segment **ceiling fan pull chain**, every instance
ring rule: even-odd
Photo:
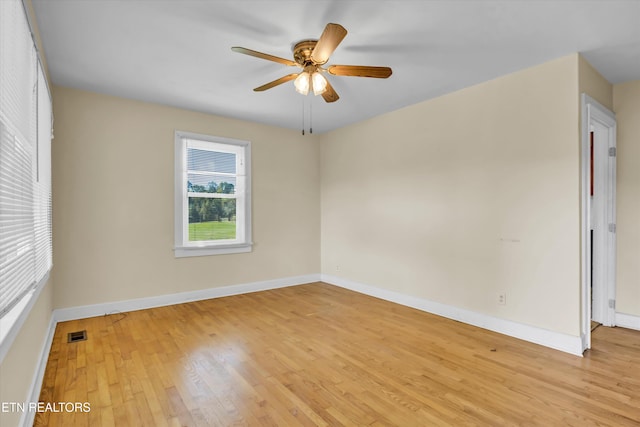
[[[302,134],[304,137],[305,133],[304,128],[304,99],[306,98],[302,98]]]
[[[311,99],[309,108],[310,112],[309,122],[310,124],[310,129],[309,133],[312,134],[312,109],[313,99]]]

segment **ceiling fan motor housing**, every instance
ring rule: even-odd
[[[314,64],[316,63],[311,59],[311,55],[317,43],[317,40],[310,39],[308,40],[303,40],[295,44],[292,49],[295,62],[303,67]]]

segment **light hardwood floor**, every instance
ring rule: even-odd
[[[66,426],[208,426],[253,425],[300,426],[311,425],[434,426],[445,425],[640,426],[640,331],[599,327],[593,334],[593,349],[580,358],[322,283],[313,284],[61,323],[57,327],[40,397],[43,402],[90,402],[90,413],[38,413],[35,425]],[[88,341],[66,343],[67,332],[87,329]]]

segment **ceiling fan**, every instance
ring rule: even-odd
[[[308,94],[310,90],[316,95],[321,94],[326,102],[334,102],[338,100],[339,96],[328,81],[322,74],[327,73],[338,76],[349,76],[379,78],[388,78],[392,73],[391,68],[374,66],[332,65],[326,68],[322,67],[328,62],[330,56],[347,34],[347,30],[339,24],[329,23],[318,40],[310,39],[298,42],[292,47],[294,61],[241,47],[232,47],[232,51],[283,64],[289,66],[296,66],[303,70],[299,73],[292,73],[258,87],[254,91],[265,91],[286,82],[293,80],[296,91],[304,95]]]

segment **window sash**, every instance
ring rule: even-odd
[[[51,157],[52,121],[52,104],[43,70],[39,65],[38,71],[37,122],[37,147],[36,178],[34,196],[34,222],[36,257],[36,280],[40,280],[52,267],[52,212]]]
[[[235,164],[236,173],[225,173],[210,171],[191,170],[187,168],[184,174],[185,179],[183,185],[183,189],[187,187],[188,176],[191,174],[200,174],[208,176],[217,176],[234,178],[236,183],[234,194],[199,192],[186,192],[184,204],[183,245],[186,247],[191,246],[195,247],[212,246],[216,246],[228,244],[238,244],[244,242],[244,233],[242,225],[244,220],[244,212],[239,209],[244,192],[243,178],[245,174],[244,170],[243,151],[242,147],[236,146],[229,146],[215,142],[190,139],[186,139],[185,144],[185,154],[190,149],[197,149],[203,151],[234,154],[236,165]],[[189,240],[189,197],[218,198],[231,198],[236,199],[236,216],[235,239],[195,240]]]
[[[208,198],[231,199],[238,199],[238,196],[235,194],[213,193],[203,192],[187,192],[187,197],[191,198],[192,197]]]

